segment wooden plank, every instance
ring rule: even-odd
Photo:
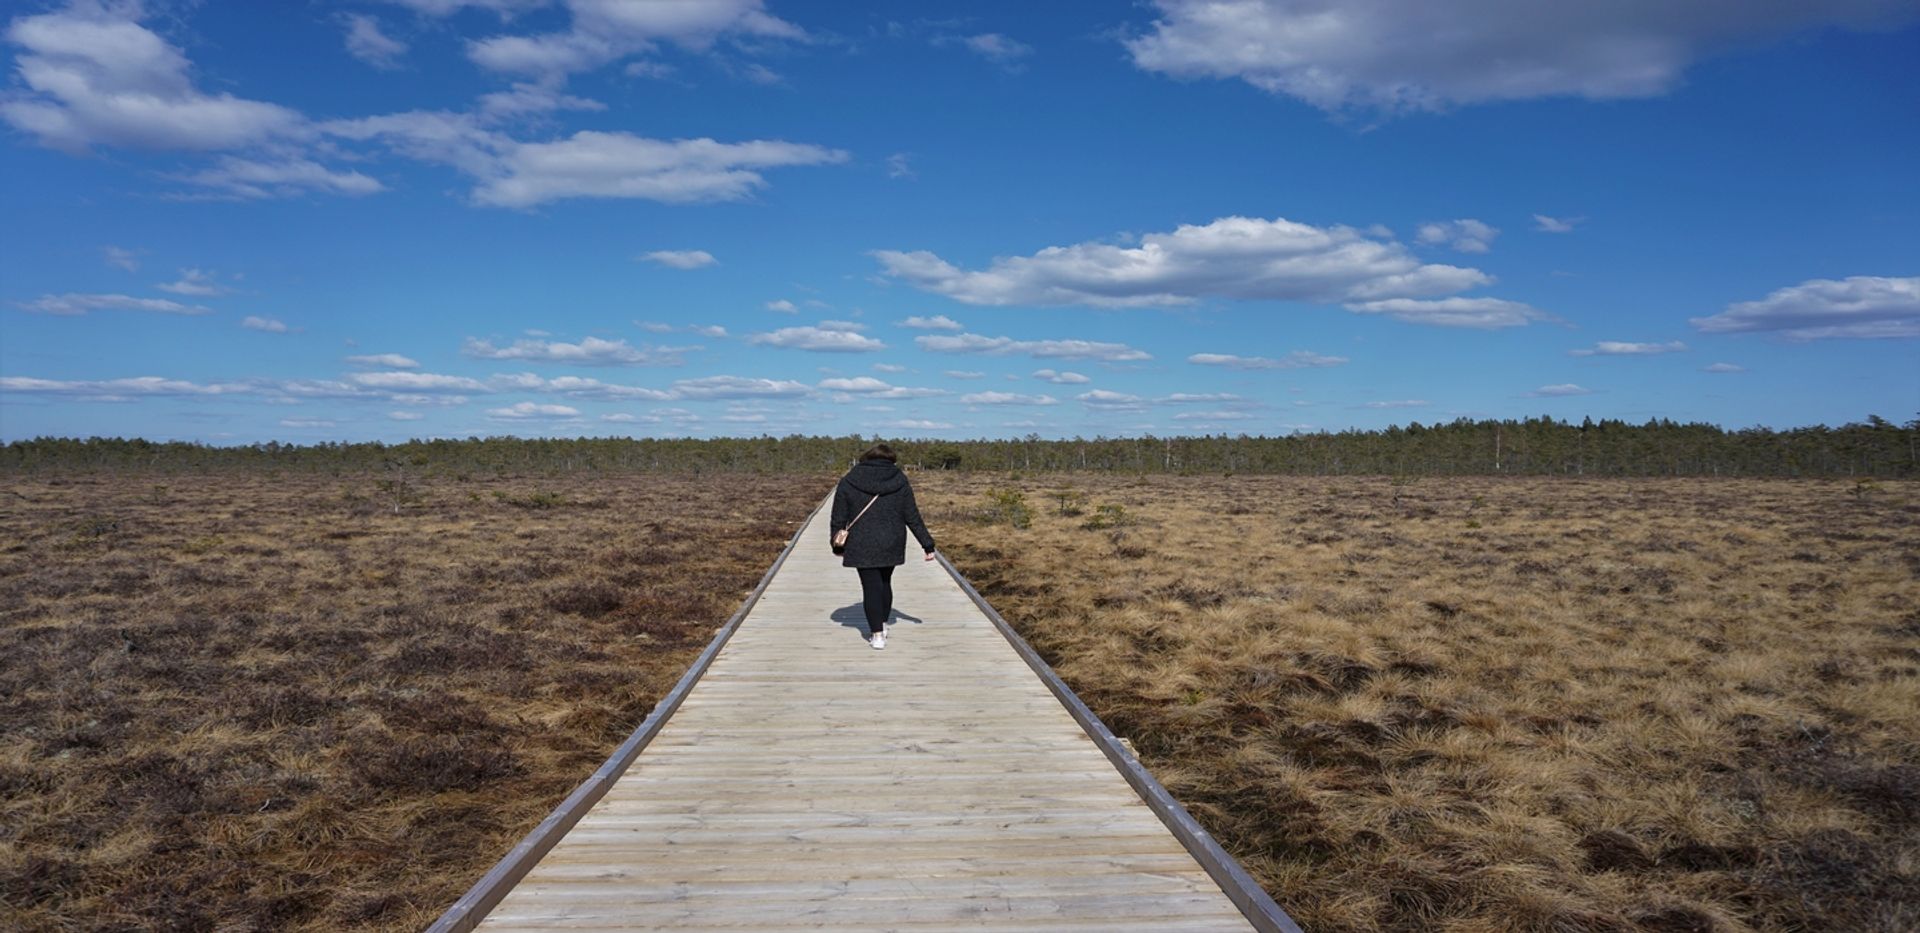
[[[1211,917],[1217,923],[1236,921],[1244,929],[1246,923],[1216,889],[1201,893],[1156,893],[1147,897],[1105,893],[1044,895],[1029,897],[980,896],[931,898],[910,896],[884,899],[754,899],[737,902],[665,903],[613,899],[584,903],[521,901],[511,898],[498,908],[500,929],[570,929],[636,926],[645,929],[650,922],[671,929],[696,929],[713,924],[740,925],[759,921],[785,925],[800,917],[837,929],[891,929],[900,922],[973,920],[988,928],[998,921],[1037,917],[1070,917],[1089,920],[1116,917]]]
[[[883,864],[851,863],[840,867],[838,877],[844,880],[875,878],[979,877],[1030,876],[1062,877],[1186,871],[1195,866],[1187,853],[1130,853],[1041,857],[962,855],[949,851],[922,857],[891,857]],[[819,866],[781,862],[742,866],[723,864],[680,863],[668,866],[558,861],[550,860],[542,864],[543,879],[561,881],[600,877],[646,879],[664,877],[685,881],[714,880],[742,881],[817,880],[822,876]]]

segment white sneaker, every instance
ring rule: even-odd
[[[886,640],[886,635],[884,630],[872,634],[869,639],[869,643],[875,650],[880,650],[885,648]]]

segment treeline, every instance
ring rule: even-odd
[[[1034,434],[1023,438],[900,442],[903,463],[924,469],[1308,474],[1836,477],[1920,477],[1920,418],[1900,425],[1872,415],[1866,421],[1831,427],[1725,429],[1708,423],[1585,421],[1577,424],[1546,417],[1521,420],[1458,420],[1448,423],[1293,435],[1043,439]],[[85,470],[179,472],[230,469],[329,472],[408,470],[461,473],[548,473],[582,471],[695,472],[833,472],[843,469],[870,441],[860,437],[797,436],[695,439],[609,438],[537,439],[502,437],[304,445],[269,443],[236,447],[110,438],[43,438],[11,442],[0,448],[0,470],[17,473]]]

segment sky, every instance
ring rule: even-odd
[[[71,1],[0,4],[0,213],[0,438],[115,436],[228,444],[485,436],[737,436],[816,434],[925,438],[1282,434],[1484,418],[1663,419],[1778,428],[1920,414],[1920,3],[1913,0],[1576,0],[1154,0],[1137,3],[796,3],[773,0]]]

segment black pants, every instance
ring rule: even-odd
[[[863,607],[870,634],[881,632],[891,613],[893,597],[891,585],[891,577],[895,568],[891,566],[856,568],[863,590]]]

